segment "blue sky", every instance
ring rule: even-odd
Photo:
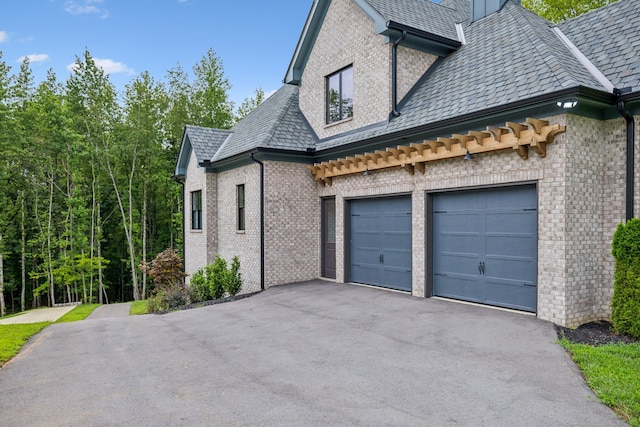
[[[146,70],[157,80],[164,80],[167,70],[179,64],[188,72],[212,47],[223,63],[224,71],[232,86],[230,97],[237,105],[259,87],[269,94],[280,86],[313,0],[222,1],[218,0],[4,0],[0,17],[0,48],[4,61],[17,74],[22,57],[29,55],[36,83],[44,79],[48,69],[52,68],[61,82],[69,77],[68,67],[87,49],[108,74],[119,91],[137,75]]]

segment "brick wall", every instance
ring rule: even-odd
[[[405,47],[400,44],[397,54],[397,99],[399,103],[402,100],[424,74],[437,58],[437,56]],[[389,63],[391,67],[391,59]]]
[[[319,137],[323,138],[388,120],[388,116],[391,111],[391,59],[392,43],[385,43],[385,37],[375,34],[373,22],[352,0],[336,0],[332,1],[303,73],[300,91],[300,108]],[[328,125],[325,122],[325,77],[349,65],[353,65],[354,75],[354,118]],[[434,61],[436,56],[399,46],[398,52],[398,102],[404,97]],[[349,37],[344,37],[344,30],[349,27]]]
[[[217,202],[218,212],[218,253],[230,264],[234,256],[238,256],[240,261],[243,286],[241,293],[248,293],[260,290],[260,168],[258,164],[250,165],[218,173],[218,184]],[[237,216],[236,189],[239,184],[245,184],[245,231],[239,231],[236,226]]]
[[[213,202],[208,195],[207,186],[207,177],[203,168],[198,166],[196,157],[193,151],[191,153],[184,185],[185,189],[184,196],[184,239],[185,251],[184,262],[185,272],[190,275],[207,264],[207,246],[208,232],[207,228],[211,222],[211,218],[207,214],[207,210],[209,206]],[[202,230],[191,230],[191,191],[202,191],[203,221]],[[189,275],[186,279],[187,283],[189,282]]]
[[[424,175],[417,173],[412,176],[399,169],[375,172],[369,177],[357,175],[334,179],[332,187],[317,186],[319,196],[336,196],[336,221],[338,230],[344,230],[344,207],[346,199],[407,193],[412,195],[413,217],[413,296],[425,296],[425,259],[430,255],[425,239],[425,198],[428,191],[538,182],[538,317],[564,325],[574,326],[586,321],[607,317],[612,282],[606,270],[611,270],[611,260],[606,253],[610,244],[610,226],[604,227],[604,205],[615,211],[615,204],[604,201],[604,174],[621,168],[606,164],[604,154],[606,150],[605,129],[609,124],[573,116],[555,116],[548,119],[553,123],[568,124],[568,133],[555,136],[555,143],[548,145],[546,158],[541,158],[531,150],[529,160],[523,160],[512,150],[476,155],[473,161],[465,162],[459,158],[429,163]],[[344,282],[344,234],[337,233],[337,282]],[[614,165],[620,159],[608,159]]]
[[[296,163],[265,161],[265,186],[268,190],[265,195],[265,256],[266,262],[265,281],[267,286],[310,280],[319,277],[320,223],[320,201],[316,194],[314,179],[304,165]]]

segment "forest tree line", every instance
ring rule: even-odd
[[[36,84],[27,58],[16,71],[5,63],[0,50],[0,317],[8,310],[17,311],[59,303],[96,301],[100,303],[145,299],[149,294],[151,284],[139,265],[169,247],[182,251],[182,188],[172,177],[185,124],[227,129],[263,101],[264,93],[259,89],[236,110],[228,95],[230,84],[224,73],[222,62],[211,48],[188,74],[179,64],[169,70],[163,80],[157,80],[147,72],[137,75],[120,94],[87,50],[76,60],[69,78],[60,82],[51,69],[45,80]]]

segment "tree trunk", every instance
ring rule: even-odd
[[[99,286],[98,290],[99,300],[99,304],[103,304],[103,295],[104,289],[103,282],[102,269],[101,246],[101,232],[100,209],[100,205],[98,202],[97,207],[97,214],[96,218],[97,226],[96,240],[97,250],[97,254],[100,265],[98,272],[98,280]]]
[[[26,242],[25,219],[25,205],[24,207],[25,194],[24,189],[21,193],[21,311],[25,311],[26,284]]]
[[[2,242],[3,236],[0,232],[0,317],[5,316],[6,312],[4,296],[3,291],[4,293],[4,262],[3,255],[4,251],[2,247],[3,241]]]
[[[128,249],[131,273],[134,300],[136,301],[140,300],[140,296],[139,292],[135,261],[135,250],[132,233],[133,217],[133,208],[132,204],[133,200],[132,188],[135,169],[136,157],[135,148],[133,158],[129,179],[128,198],[129,199],[128,214],[125,210],[120,190],[116,181],[114,172],[108,157],[106,159],[106,170],[111,180],[115,192],[122,218]]]
[[[55,289],[53,271],[53,267],[52,244],[51,240],[52,228],[53,204],[54,186],[54,178],[53,169],[50,172],[50,183],[49,206],[48,218],[47,233],[47,245],[48,267],[48,272],[50,288],[50,297],[51,307],[55,306]]]
[[[146,253],[147,221],[147,199],[146,186],[143,181],[143,197],[142,222],[142,261],[146,264]],[[142,288],[141,299],[146,299],[146,288],[147,276],[146,271],[142,271]]]

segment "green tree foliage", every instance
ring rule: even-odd
[[[569,19],[574,18],[589,11],[593,10],[614,2],[615,0],[522,0],[522,5],[533,12],[550,21],[556,23]]]
[[[640,338],[640,218],[630,219],[626,224],[620,224],[617,228],[613,238],[612,251],[615,260],[614,289],[612,301],[612,322],[617,332]]]
[[[236,114],[236,121],[240,121],[250,113],[256,108],[264,101],[265,97],[265,93],[261,88],[257,88],[253,97],[247,98],[240,105]]]
[[[144,299],[148,294],[146,274],[136,267],[168,247],[180,250],[182,231],[182,189],[172,178],[185,124],[228,128],[234,123],[233,106],[228,97],[229,83],[224,74],[221,60],[210,50],[193,68],[193,78],[178,66],[168,72],[163,81],[156,80],[147,72],[139,73],[120,94],[87,50],[77,57],[69,79],[61,83],[51,70],[44,81],[35,82],[27,59],[14,70],[4,62],[0,51],[0,213],[0,311],[17,306],[20,310],[58,302]]]

